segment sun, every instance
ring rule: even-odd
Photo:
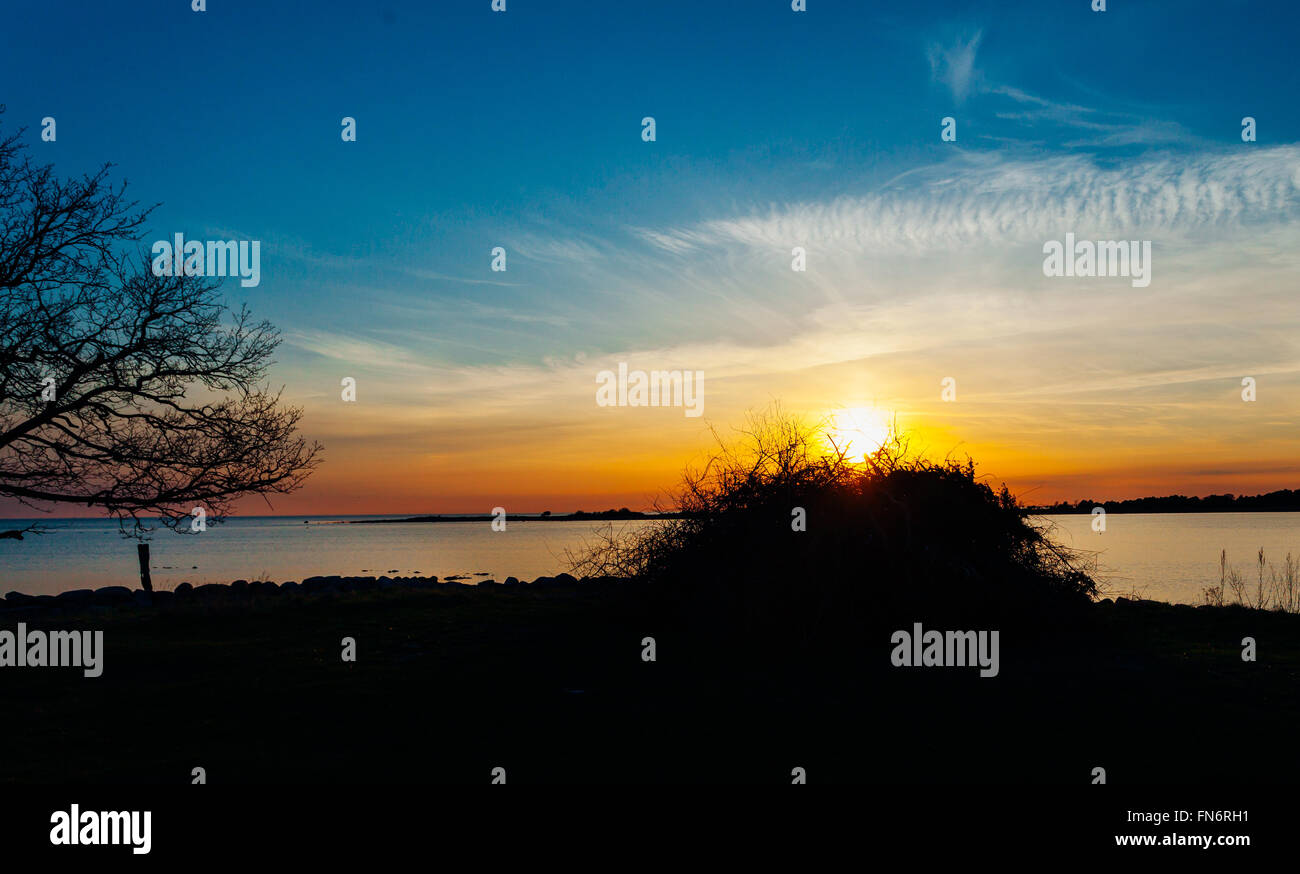
[[[834,412],[831,417],[828,435],[838,448],[854,456],[873,454],[888,441],[893,427],[893,414],[873,407],[852,407]]]

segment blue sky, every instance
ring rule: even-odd
[[[657,418],[651,428],[591,419],[590,376],[615,360],[708,371],[712,420],[725,423],[775,397],[812,411],[870,404],[925,422],[938,448],[999,445],[1008,477],[1063,498],[1088,485],[1132,480],[1114,458],[1110,481],[1080,472],[1098,439],[1170,466],[1163,481],[1195,491],[1203,445],[1186,436],[1207,416],[1198,385],[1254,371],[1276,375],[1269,397],[1300,399],[1290,302],[1299,166],[1294,6],[1279,2],[1113,2],[1100,14],[1086,1],[899,4],[810,0],[804,14],[781,2],[524,2],[493,14],[488,0],[387,4],[211,2],[203,14],[178,1],[117,4],[46,2],[8,11],[0,71],[5,130],[25,124],[34,154],[69,174],[111,159],[141,202],[161,201],[149,237],[261,239],[263,284],[227,290],[285,332],[277,377],[340,458],[419,455],[430,479],[452,480],[449,500],[480,501],[476,477],[508,476],[476,453],[516,445],[490,436],[527,429],[616,441],[653,470],[635,483],[590,474],[581,494],[633,499],[664,471],[646,460],[698,442],[700,423]],[[1039,245],[1068,231],[1156,241],[1158,282],[1141,296],[1124,283],[1102,283],[1087,294],[1041,277]],[[1224,458],[1226,481],[1300,476],[1285,460],[1291,406],[1276,406],[1259,421],[1222,420],[1225,448],[1247,433],[1273,447],[1270,464]],[[528,494],[554,497],[592,451],[586,442],[546,461],[566,474]],[[370,407],[363,423],[335,403],[339,374],[356,375]],[[971,388],[961,408],[938,408],[936,383],[950,372]],[[787,265],[792,245],[808,247],[809,274],[792,277]],[[58,142],[39,142],[41,117],[57,118]],[[1241,143],[1241,117],[1257,117],[1258,142]],[[940,142],[942,117],[957,118],[958,142]],[[341,117],[357,118],[357,142],[339,140]],[[490,271],[491,248],[507,249],[508,271]],[[1252,298],[1223,310],[1232,288],[1251,288]],[[657,142],[642,142],[640,120],[656,118]]]

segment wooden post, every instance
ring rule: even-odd
[[[142,588],[148,592],[152,592],[151,580],[149,566],[149,545],[146,543],[139,543],[137,547]]]

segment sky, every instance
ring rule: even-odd
[[[500,13],[486,0],[420,3],[250,2],[91,4],[53,0],[7,10],[0,54],[0,131],[25,126],[32,156],[71,176],[111,160],[137,200],[158,204],[145,239],[260,240],[262,283],[223,289],[283,332],[270,380],[305,411],[302,432],[325,445],[324,463],[298,494],[244,503],[246,513],[532,512],[650,505],[751,412],[776,402],[800,416],[896,422],[923,452],[973,456],[982,472],[1032,503],[1167,494],[1251,493],[1300,486],[1300,308],[1296,304],[1300,259],[1300,82],[1292,44],[1300,15],[1288,2],[1124,2],[1095,13],[1089,1],[891,4],[812,0],[798,13],[786,2],[508,2]],[[1043,245],[1070,232],[1078,239],[1151,241],[1151,284],[1138,288],[1126,277],[1045,277]],[[625,363],[631,369],[703,372],[702,416],[673,407],[598,406],[597,375]],[[56,118],[57,141],[41,142],[41,118]],[[341,400],[342,378],[356,379],[357,401]],[[342,118],[356,119],[356,141],[340,137]],[[791,270],[794,246],[806,250],[806,271]],[[1256,401],[1242,400],[1242,378],[1256,380]],[[1244,117],[1255,118],[1256,141],[1242,142]],[[505,271],[492,271],[494,247],[506,251]],[[956,141],[941,139],[944,118],[955,120]],[[655,118],[655,141],[642,139],[644,117]]]

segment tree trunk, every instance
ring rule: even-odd
[[[137,547],[142,588],[148,592],[152,592],[152,587],[149,566],[149,545],[146,543],[139,543]]]

